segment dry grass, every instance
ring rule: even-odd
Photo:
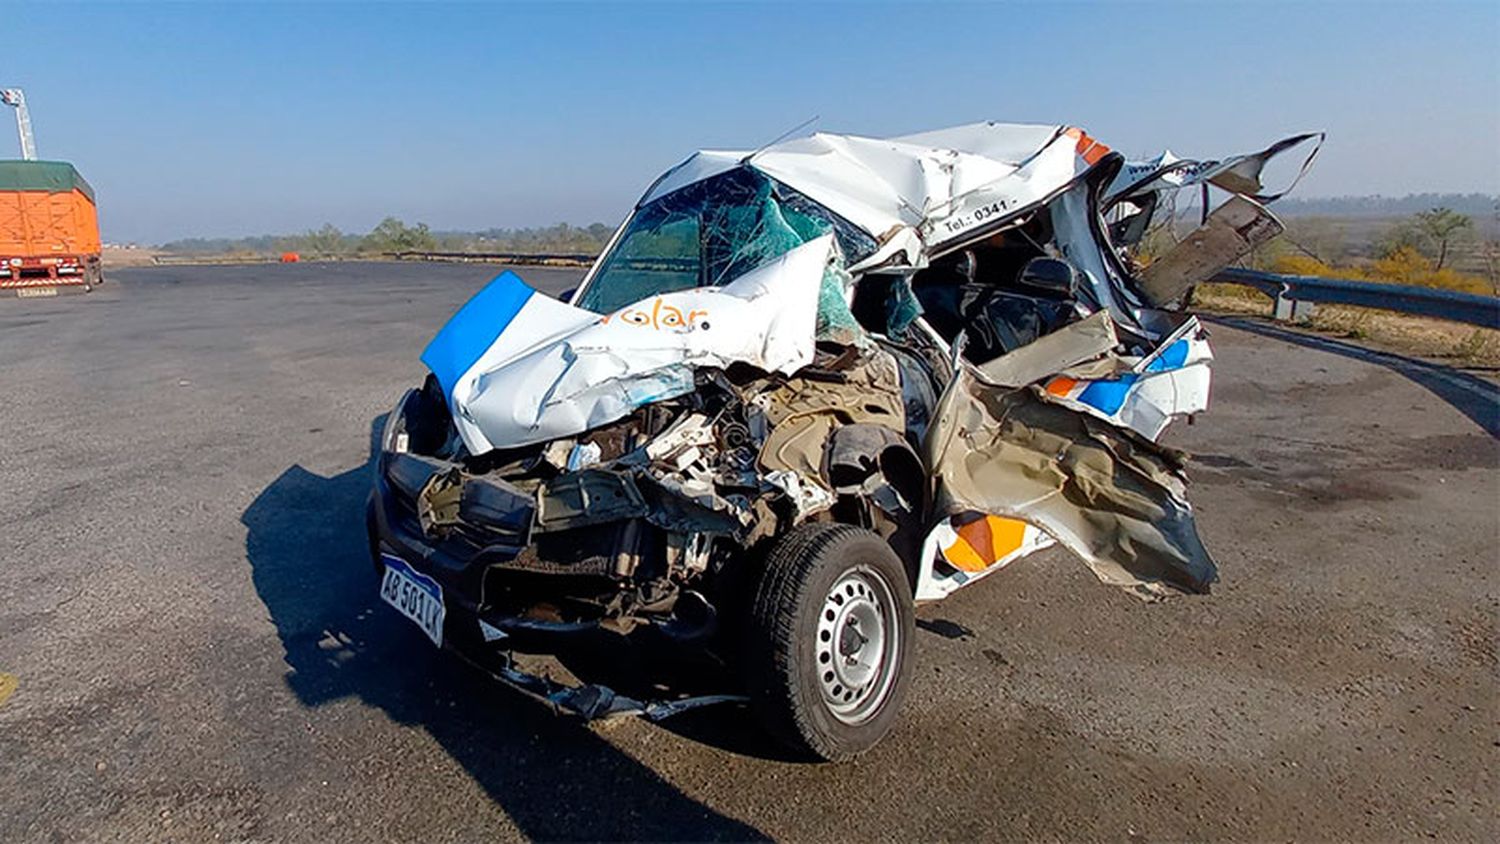
[[[1319,305],[1311,318],[1298,323],[1299,327],[1341,338],[1363,342],[1403,354],[1432,359],[1462,367],[1500,367],[1500,331],[1433,319],[1340,305]],[[1253,289],[1235,285],[1205,284],[1198,287],[1194,295],[1193,308],[1214,313],[1270,315],[1271,299]]]
[[[106,273],[110,270],[123,267],[144,266],[152,264],[155,256],[160,253],[155,250],[147,248],[128,249],[117,247],[104,247],[101,256],[102,263]]]

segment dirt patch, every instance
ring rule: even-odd
[[[1477,615],[1463,622],[1459,627],[1456,636],[1459,653],[1476,663],[1493,669],[1500,664],[1500,656],[1497,656],[1497,637],[1500,633],[1496,628],[1494,612]]]
[[[1354,468],[1306,462],[1296,468],[1284,468],[1274,465],[1258,465],[1228,455],[1205,455],[1193,460],[1208,470],[1192,474],[1193,481],[1207,485],[1239,487],[1257,499],[1280,505],[1295,501],[1301,505],[1321,509],[1359,506],[1373,502],[1386,502],[1415,499],[1420,496],[1416,490],[1393,479],[1394,469],[1362,467]]]
[[[1394,446],[1391,466],[1395,468],[1419,470],[1464,471],[1477,469],[1486,470],[1500,469],[1500,443],[1482,433],[1477,432],[1469,434],[1449,434],[1391,440],[1390,445]]]
[[[1199,454],[1190,456],[1191,462],[1199,465],[1216,468],[1249,468],[1253,465],[1234,456],[1218,454]]]

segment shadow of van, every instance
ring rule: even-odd
[[[325,478],[294,464],[264,489],[242,515],[253,582],[277,629],[289,670],[286,682],[302,703],[311,708],[351,696],[381,709],[398,723],[421,726],[479,783],[528,838],[547,840],[742,840],[766,838],[755,828],[717,813],[684,794],[653,771],[613,747],[576,720],[558,717],[523,695],[493,683],[448,654],[434,651],[426,639],[378,601],[376,576],[368,554],[363,507],[370,488],[370,465]]]

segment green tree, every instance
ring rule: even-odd
[[[342,253],[344,248],[344,235],[338,228],[329,223],[325,223],[321,228],[307,231],[301,238],[304,251],[322,257],[331,257]]]
[[[1375,254],[1378,258],[1388,258],[1404,250],[1424,251],[1426,245],[1424,237],[1414,218],[1399,221],[1383,231],[1377,240]]]
[[[1459,233],[1472,228],[1471,218],[1445,207],[1437,207],[1415,215],[1416,227],[1423,237],[1437,246],[1438,254],[1434,268],[1441,271],[1446,260],[1450,243]]]
[[[413,227],[409,227],[402,221],[393,217],[386,217],[365,238],[364,245],[367,250],[379,252],[411,252],[434,251],[436,247],[436,240],[426,223],[419,223]]]

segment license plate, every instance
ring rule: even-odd
[[[57,295],[57,288],[49,286],[47,287],[23,287],[17,289],[18,298],[30,298],[53,297]]]
[[[441,647],[445,610],[441,586],[433,579],[415,570],[400,558],[387,554],[381,554],[385,572],[380,590],[381,598],[419,626],[435,645]]]

